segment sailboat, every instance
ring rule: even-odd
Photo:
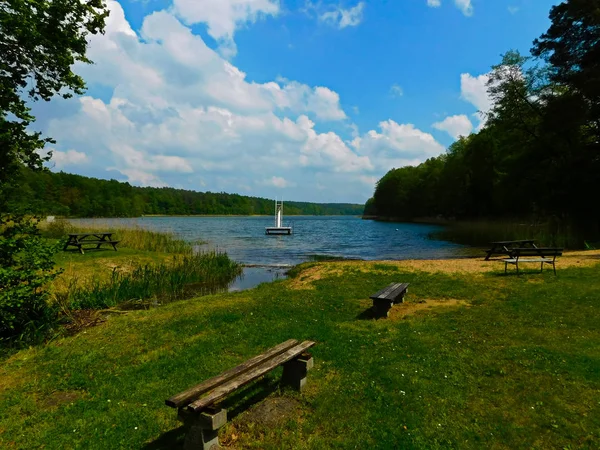
[[[265,232],[266,235],[292,235],[292,227],[288,226],[283,226],[283,200],[279,201],[275,199],[275,227],[266,227]]]

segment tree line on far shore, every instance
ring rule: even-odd
[[[374,195],[366,204],[365,214],[387,218],[411,219],[416,217],[435,216],[462,219],[533,218],[566,221],[600,231],[600,209],[595,206],[600,192],[600,16],[600,0],[570,0],[552,8],[550,13],[551,25],[547,32],[534,41],[530,56],[524,56],[515,51],[508,51],[490,73],[488,91],[494,105],[485,118],[486,124],[479,132],[459,139],[443,155],[428,160],[418,166],[391,169],[377,184]]]
[[[170,188],[135,187],[127,183],[114,180],[104,180],[61,172],[35,171],[23,167],[18,181],[8,193],[8,211],[21,211],[41,215],[53,215],[71,217],[137,217],[145,215],[274,215],[274,200],[223,193],[199,192]],[[290,201],[284,203],[284,214],[289,215],[362,215],[364,206],[356,204],[322,204]]]

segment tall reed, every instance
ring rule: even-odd
[[[146,305],[152,303],[163,303],[186,298],[200,294],[209,294],[225,290],[234,279],[241,274],[242,269],[240,265],[228,257],[226,253],[212,251],[205,253],[176,255],[171,262],[155,265],[148,264],[135,267],[131,271],[125,272],[114,269],[109,282],[94,280],[87,285],[71,287],[65,299],[70,309],[101,309],[115,306],[128,302],[140,302]]]
[[[107,226],[103,226],[101,222],[96,222],[92,225],[74,225],[73,223],[63,219],[59,219],[49,223],[43,223],[42,232],[45,237],[56,239],[66,239],[68,234],[73,233],[98,232],[113,232],[113,239],[121,241],[119,245],[125,247],[136,250],[161,252],[170,253],[187,253],[191,252],[193,243],[188,242],[178,238],[175,234],[168,232],[161,232],[149,230],[139,227],[125,227],[115,228]]]
[[[589,243],[586,239],[594,240],[594,236],[587,236],[580,230],[567,223],[551,222],[507,221],[473,221],[471,222],[458,222],[450,224],[442,230],[432,233],[432,237],[473,246],[488,246],[490,242],[494,241],[528,239],[534,239],[538,245],[568,248],[573,250],[586,248]]]

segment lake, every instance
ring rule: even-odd
[[[215,249],[226,251],[231,258],[246,265],[245,275],[231,286],[231,290],[246,289],[264,281],[271,281],[283,276],[287,268],[309,260],[316,255],[331,257],[370,260],[434,259],[463,256],[468,247],[453,243],[429,238],[430,233],[440,230],[440,226],[434,225],[380,222],[362,219],[354,216],[289,216],[284,218],[284,226],[293,226],[293,234],[288,236],[265,235],[265,227],[274,225],[274,218],[265,216],[229,217],[148,217],[125,219],[82,219],[72,221],[82,223],[97,222],[107,227],[128,226],[137,226],[153,230],[172,232],[189,241],[205,241],[199,249]]]

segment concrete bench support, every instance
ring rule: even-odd
[[[180,408],[179,417],[184,423],[187,429],[184,445],[184,450],[215,450],[219,449],[218,430],[227,423],[227,413],[226,409],[220,408],[215,409],[207,409],[207,411],[200,413],[189,413]]]
[[[303,353],[303,354],[294,359],[283,364],[283,370],[282,383],[291,387],[296,390],[301,392],[304,388],[306,384],[308,371],[314,366],[314,358],[308,353]]]

